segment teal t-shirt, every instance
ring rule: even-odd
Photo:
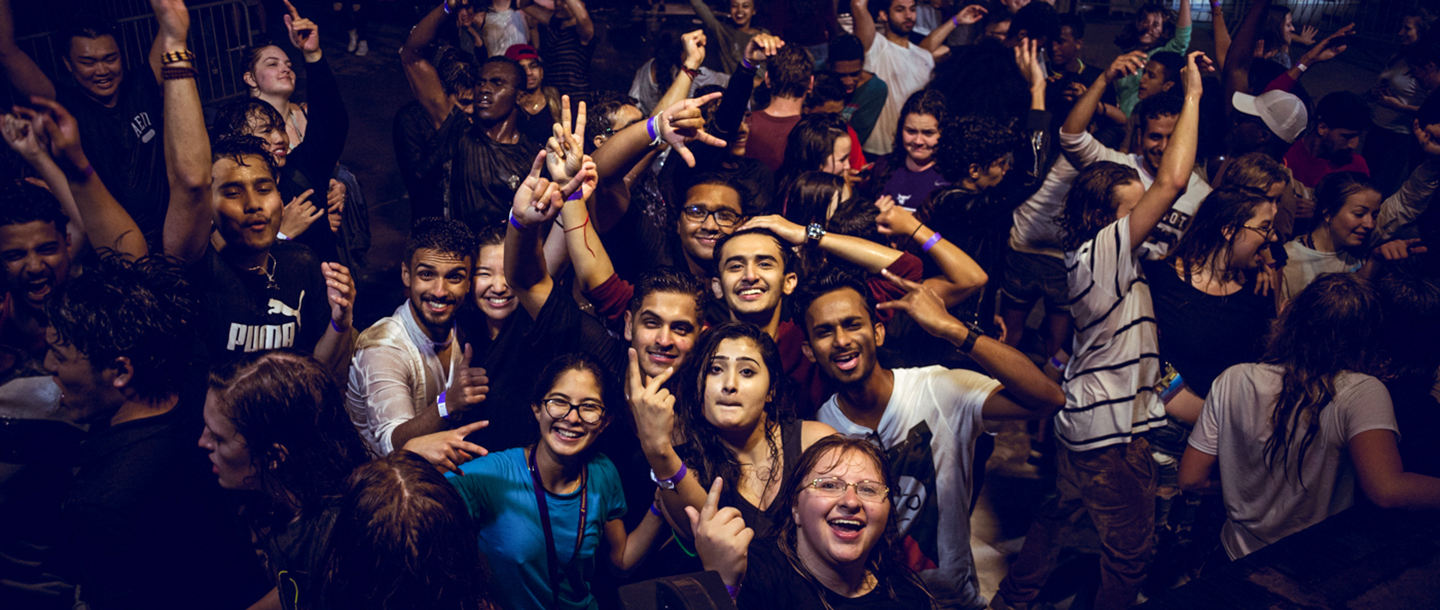
[[[466,476],[446,475],[466,503],[479,531],[479,544],[488,561],[494,598],[506,610],[550,610],[552,597],[545,537],[523,448],[514,448],[468,462],[460,467]],[[605,523],[625,515],[626,505],[617,470],[608,458],[597,453],[587,466],[587,515],[579,558],[574,556],[580,505],[580,492],[562,496],[547,492],[547,504],[559,562],[562,566],[559,602],[561,610],[595,609],[598,605],[589,588]]]
[[[864,84],[857,87],[846,107],[842,112],[842,117],[848,121],[861,143],[866,142],[875,126],[886,101],[888,97],[888,85],[877,76],[873,76],[870,80]]]
[[[1138,93],[1140,76],[1138,72],[1115,82],[1114,87],[1120,109],[1128,116],[1132,113],[1134,108],[1139,102]],[[1147,57],[1152,57],[1156,53],[1163,51],[1169,51],[1183,55],[1187,52],[1191,40],[1192,26],[1176,27],[1175,36],[1164,45],[1151,50],[1147,53]]]

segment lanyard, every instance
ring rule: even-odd
[[[558,597],[560,579],[560,566],[546,500],[546,492],[538,472],[535,455],[538,450],[538,445],[530,451],[527,462],[531,476],[540,518],[545,535],[551,588],[552,588],[552,610],[559,610]],[[582,468],[579,491],[581,498],[579,513],[579,522],[572,562],[579,558],[583,542],[588,502],[586,474],[587,467]]]

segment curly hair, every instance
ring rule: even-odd
[[[1150,2],[1137,9],[1132,19],[1128,21],[1114,40],[1115,44],[1125,51],[1133,50],[1139,48],[1139,41],[1140,31],[1136,24],[1146,21],[1150,15],[1159,14],[1165,23],[1162,38],[1156,41],[1150,48],[1157,48],[1163,45],[1168,38],[1173,35],[1173,27],[1174,15],[1165,5],[1157,2]]]
[[[416,220],[412,227],[410,236],[406,243],[402,260],[408,265],[418,250],[426,249],[450,255],[460,259],[475,256],[478,250],[476,237],[466,224],[454,219],[439,217],[429,217]]]
[[[755,324],[733,321],[724,323],[705,332],[672,378],[675,385],[677,427],[693,455],[692,464],[699,481],[712,481],[716,476],[725,480],[722,503],[733,506],[739,498],[738,486],[743,477],[741,466],[735,455],[721,440],[720,430],[705,416],[705,398],[709,366],[720,346],[726,340],[746,341],[758,350],[769,381],[769,394],[760,424],[764,430],[769,457],[777,467],[770,469],[767,486],[778,479],[782,470],[779,466],[782,454],[777,441],[780,422],[795,417],[788,387],[789,379],[785,372],[774,340]]]
[[[11,188],[0,189],[0,226],[24,224],[37,221],[53,225],[56,230],[61,236],[65,235],[69,219],[64,213],[59,202],[49,190],[22,181]]]
[[[597,137],[603,136],[608,139],[616,133],[614,118],[616,113],[626,106],[635,106],[639,114],[638,101],[627,95],[614,92],[599,92],[593,105],[587,105],[587,120],[584,138],[584,143],[587,153],[591,153],[597,148],[594,142]]]
[[[1139,173],[1133,168],[1115,162],[1099,161],[1083,169],[1072,183],[1072,187],[1065,197],[1063,208],[1053,221],[1061,228],[1061,243],[1065,251],[1077,250],[1086,242],[1094,238],[1101,229],[1115,221],[1115,204],[1113,198],[1115,189],[1126,184],[1140,181]]]
[[[83,274],[66,282],[46,305],[46,312],[57,337],[56,344],[72,346],[98,369],[114,367],[118,358],[126,358],[133,372],[126,387],[142,399],[154,401],[174,396],[186,375],[189,351],[178,346],[190,346],[197,314],[198,295],[188,281],[183,267],[174,259],[158,255],[152,255],[133,260],[121,254],[102,249],[98,261]]]
[[[281,528],[297,516],[312,517],[325,509],[328,500],[340,496],[347,475],[371,458],[345,407],[341,391],[336,386],[330,372],[308,355],[286,350],[249,353],[210,372],[207,400],[232,421],[237,435],[244,439],[255,474],[254,479],[265,500],[254,507],[253,519],[261,532]]]
[[[268,102],[256,97],[244,97],[222,105],[217,110],[213,123],[214,139],[218,140],[243,135],[253,135],[252,122],[257,127],[267,127],[284,131],[286,124],[284,117]]]
[[[1266,461],[1285,470],[1288,476],[1293,444],[1297,443],[1294,459],[1297,471],[1320,428],[1320,413],[1335,397],[1335,378],[1342,370],[1374,375],[1380,373],[1376,347],[1382,314],[1379,297],[1368,282],[1351,273],[1322,274],[1289,302],[1272,328],[1263,362],[1280,366],[1284,370],[1271,421],[1273,430],[1264,446]]]
[[[989,116],[967,116],[962,118],[950,120],[943,124],[935,155],[937,160],[936,169],[949,182],[956,184],[969,177],[970,167],[975,166],[985,168],[997,163],[1008,154],[1012,153],[1019,141],[1019,136],[1005,122]]]
[[[435,468],[417,454],[401,450],[359,467],[350,476],[338,505],[338,514],[324,550],[322,569],[317,587],[322,608],[383,608],[387,610],[486,610],[496,608],[490,597],[488,568],[479,547],[478,532],[462,497]]]
[[[882,483],[893,492],[898,491],[900,483],[884,451],[866,439],[836,434],[819,439],[802,453],[792,475],[784,481],[776,500],[776,513],[786,517],[777,520],[773,529],[774,543],[792,567],[814,591],[825,607],[830,610],[825,587],[805,564],[797,551],[800,528],[795,519],[789,517],[794,511],[798,500],[810,486],[814,476],[829,474],[849,456],[858,456],[868,461],[882,477]],[[883,590],[891,600],[899,601],[894,589],[897,583],[908,583],[925,593],[935,607],[933,598],[919,578],[901,559],[901,541],[893,502],[887,498],[891,513],[883,526],[883,533],[866,555],[865,563],[868,571],[878,580],[877,589]]]

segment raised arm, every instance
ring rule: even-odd
[[[1109,84],[1114,81],[1143,69],[1147,57],[1144,51],[1135,51],[1116,58],[1108,68],[1100,75],[1075,104],[1060,130],[1064,134],[1080,134],[1086,132]]]
[[[1221,0],[1211,0],[1212,27],[1216,49],[1216,60],[1219,66],[1224,66],[1231,43],[1231,37],[1225,19]]]
[[[1234,92],[1249,93],[1249,68],[1253,64],[1255,48],[1259,39],[1261,26],[1272,0],[1255,0],[1233,37],[1223,68],[1224,74],[1222,80],[1224,87],[1222,100],[1228,117],[1233,106],[1231,102]]]
[[[593,39],[595,31],[594,25],[583,0],[564,0],[569,11],[576,21],[577,33],[582,44],[589,44]]]
[[[32,103],[42,108],[37,119],[50,143],[50,154],[63,171],[91,244],[95,249],[108,249],[117,253],[138,258],[150,253],[143,235],[133,219],[110,193],[94,170],[81,145],[78,125],[73,116],[55,101],[37,96],[31,98]]]
[[[544,259],[542,229],[547,230],[561,210],[562,203],[558,185],[540,176],[547,154],[543,151],[537,154],[529,174],[516,191],[506,235],[504,270],[507,282],[516,293],[521,304],[532,317],[537,317],[551,293],[554,283],[547,271]]]
[[[895,204],[890,196],[882,196],[875,204],[880,211],[876,221],[879,232],[892,239],[908,240],[916,247],[926,251],[942,272],[943,277],[929,278],[922,283],[940,297],[948,309],[968,298],[988,281],[988,276],[974,260],[958,247],[921,223],[912,212]]]
[[[683,49],[682,68],[676,74],[669,89],[660,97],[652,111],[652,116],[657,116],[666,108],[689,97],[693,81],[692,72],[699,70],[705,59],[706,38],[703,30],[695,30],[684,34],[681,38]]]
[[[711,146],[724,146],[725,142],[705,132],[700,107],[722,94],[718,92],[697,98],[683,99],[664,109],[653,118],[635,123],[615,134],[593,153],[597,176],[603,181],[622,180],[651,149],[656,137],[668,145],[690,166],[694,166],[694,156],[687,145],[695,140]],[[604,230],[616,223],[626,210],[607,206],[603,207],[592,208],[592,221]],[[609,202],[616,198],[598,198]]]
[[[903,253],[890,247],[861,238],[837,233],[824,233],[814,244],[828,254],[835,256],[864,269],[870,274],[878,274],[899,259]],[[771,231],[794,246],[804,246],[808,240],[807,228],[792,222],[779,215],[771,215],[752,218],[739,227],[737,231],[756,228],[763,228]]]
[[[66,233],[70,241],[69,250],[72,258],[79,255],[87,243],[83,222],[64,173],[41,143],[39,135],[43,128],[40,124],[35,113],[26,109],[26,118],[10,114],[0,115],[0,130],[7,144],[33,168],[48,189],[60,204],[62,210],[68,218]]]
[[[302,52],[306,66],[309,123],[305,140],[291,155],[291,163],[303,163],[306,174],[317,185],[325,184],[334,172],[348,135],[349,119],[336,79],[321,50],[319,28],[314,22],[301,17],[290,2],[286,0],[286,7],[291,11],[285,20],[291,43]]]
[[[904,298],[879,304],[877,308],[906,311],[926,332],[950,342],[958,347],[1002,384],[1002,388],[988,397],[982,408],[983,418],[991,420],[1043,419],[1053,416],[1065,403],[1065,397],[1059,385],[1051,380],[1022,353],[999,340],[974,334],[972,329],[949,314],[939,296],[922,284],[903,279],[887,271],[885,277],[908,292]]]
[[[423,52],[434,40],[442,23],[446,21],[454,9],[455,0],[446,0],[427,14],[411,31],[400,51],[401,62],[412,93],[426,111],[437,129],[453,110],[435,67],[425,58]]]
[[[163,229],[163,252],[187,263],[196,260],[203,254],[209,239],[214,214],[211,201],[211,154],[197,82],[193,77],[163,79],[164,111],[164,154],[170,190],[170,199]],[[151,0],[160,27],[156,42],[162,53],[185,51],[190,17],[183,0]],[[167,69],[194,68],[190,61],[167,64]]]
[[[1155,180],[1129,215],[1130,242],[1134,248],[1143,243],[1149,234],[1188,186],[1190,175],[1193,169],[1198,139],[1198,124],[1199,102],[1202,91],[1200,70],[1196,64],[1197,57],[1201,57],[1204,53],[1196,51],[1187,55],[1187,64],[1181,75],[1184,86],[1184,103],[1170,142],[1167,147]]]
[[[0,67],[9,81],[19,93],[22,99],[35,96],[51,99],[56,98],[56,90],[51,80],[43,73],[35,62],[19,48],[16,42],[13,13],[10,7],[10,0],[0,0]]]
[[[868,0],[850,0],[850,4],[853,23],[853,32],[860,40],[865,50],[869,51],[877,34],[875,21],[868,8]]]
[[[920,43],[920,47],[933,53],[942,46],[953,31],[960,25],[972,25],[980,21],[988,12],[983,6],[971,4],[949,19],[943,21]]]

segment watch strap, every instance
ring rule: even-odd
[[[979,337],[984,335],[983,331],[979,326],[972,322],[967,322],[965,325],[967,329],[967,335],[963,342],[958,347],[962,353],[968,354],[972,351]]]

